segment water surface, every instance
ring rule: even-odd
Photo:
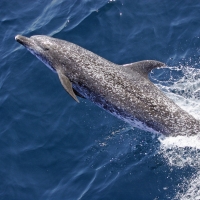
[[[189,137],[165,138],[133,128],[84,99],[78,104],[68,95],[62,87],[56,74],[51,71],[14,40],[15,35],[19,34],[27,36],[39,34],[49,35],[75,43],[117,64],[124,64],[147,59],[154,59],[166,63],[169,67],[153,71],[150,75],[152,81],[181,107],[198,119],[200,119],[200,37],[200,23],[199,19],[200,7],[200,1],[179,1],[174,2],[153,0],[149,1],[115,0],[99,0],[98,2],[89,0],[73,1],[75,0],[13,1],[1,0],[0,5],[0,59],[0,178],[0,199],[6,200],[65,199],[91,199],[104,200],[113,199],[117,200],[176,199],[200,199],[200,193],[198,189],[200,184],[199,157],[200,159],[199,137]]]

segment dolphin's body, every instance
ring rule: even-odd
[[[77,96],[79,96],[90,100],[102,108],[108,111],[114,115],[128,122],[132,125],[141,129],[173,136],[180,135],[192,135],[200,132],[200,122],[184,111],[171,100],[164,95],[148,78],[148,73],[153,69],[165,65],[161,62],[149,60],[133,63],[121,66],[108,61],[101,57],[72,43],[46,36],[38,35],[29,38],[18,35],[14,38],[29,50],[34,55],[55,72],[57,72],[62,84],[68,93],[78,102]]]

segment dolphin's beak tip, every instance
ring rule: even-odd
[[[16,41],[23,45],[27,44],[31,41],[28,40],[30,39],[26,37],[21,35],[16,35],[15,38]]]
[[[19,41],[21,36],[22,35],[16,35],[15,38],[16,41]]]

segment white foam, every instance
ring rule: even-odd
[[[170,148],[168,147],[173,148],[180,147],[184,148],[185,147],[190,147],[198,149],[200,149],[200,135],[194,135],[196,136],[191,136],[189,137],[185,136],[169,137],[163,137],[163,136],[159,138],[160,141],[162,146],[165,147]]]

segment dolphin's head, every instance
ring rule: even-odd
[[[38,35],[32,36],[29,38],[24,36],[18,35],[14,39],[25,47],[34,55],[52,70],[55,72],[56,70],[56,68],[54,64],[52,63],[55,63],[55,54],[56,52],[59,56],[58,48],[56,48],[58,44],[57,43],[57,39],[50,37],[42,35]]]

